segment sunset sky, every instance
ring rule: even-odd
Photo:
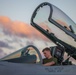
[[[64,12],[76,23],[76,0],[0,0],[0,58],[17,50],[30,44],[37,46],[38,49],[42,49],[46,46],[54,45],[53,43],[50,43],[49,39],[48,39],[41,34],[30,25],[31,15],[32,17],[33,12],[38,5],[43,2],[48,2],[56,6],[62,10]]]

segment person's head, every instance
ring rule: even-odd
[[[50,58],[51,56],[50,48],[47,47],[42,50],[42,51],[44,55],[46,58]]]

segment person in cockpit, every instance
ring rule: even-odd
[[[51,54],[50,48],[47,47],[42,50],[42,51],[44,55],[46,58],[43,59],[43,65],[46,66],[52,66],[57,64],[57,58],[53,57]]]

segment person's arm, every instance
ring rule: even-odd
[[[45,64],[42,65],[46,66],[51,66],[55,64],[55,62],[53,61],[51,62],[49,62]]]

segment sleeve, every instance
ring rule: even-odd
[[[55,63],[56,65],[57,63],[57,58],[53,58],[53,60]]]

